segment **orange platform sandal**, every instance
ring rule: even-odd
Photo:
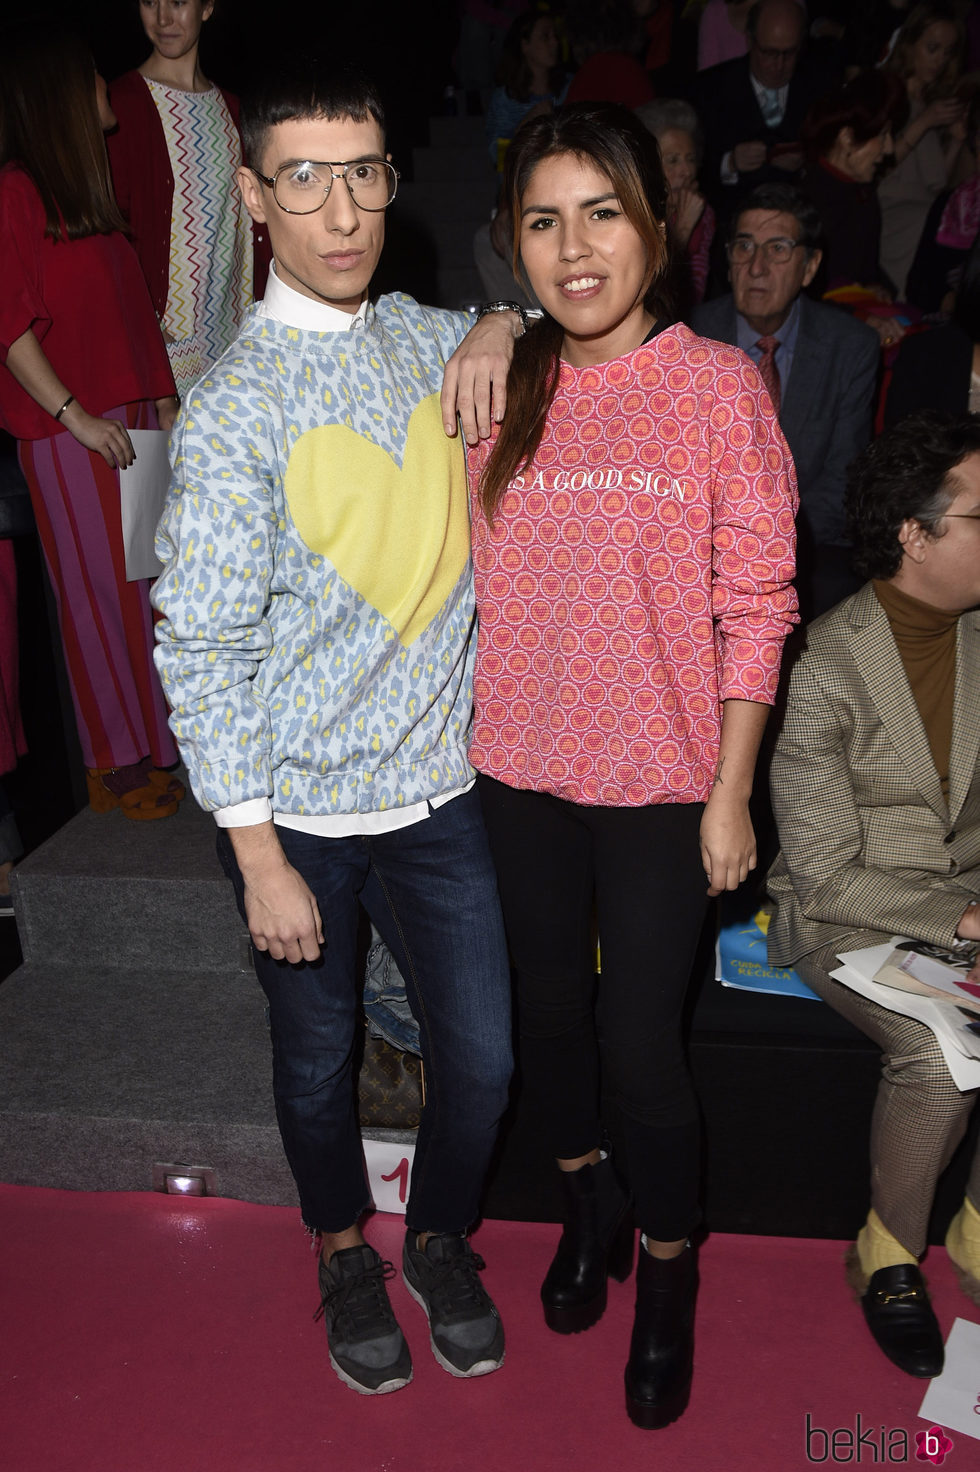
[[[168,773],[149,767],[147,759],[140,763],[108,769],[85,769],[90,807],[96,812],[103,813],[119,808],[126,817],[134,821],[153,821],[174,815],[185,792],[182,784]]]

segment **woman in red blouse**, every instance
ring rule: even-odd
[[[477,768],[517,977],[521,1067],[526,1089],[546,1122],[565,1191],[565,1229],[542,1289],[546,1321],[557,1332],[577,1332],[594,1324],[605,1306],[607,1272],[625,1278],[632,1256],[631,1197],[641,1231],[634,1330],[625,1378],[628,1413],[640,1427],[662,1427],[682,1412],[689,1394],[696,1271],[689,1237],[698,1220],[700,1134],[697,1104],[681,1047],[681,1010],[708,897],[736,887],[757,863],[748,800],[759,742],[776,686],[783,641],[794,619],[794,468],[757,371],[742,354],[671,325],[659,297],[665,266],[666,187],[656,141],[630,112],[612,106],[567,107],[522,129],[509,150],[505,188],[513,209],[515,271],[522,266],[546,313],[517,345],[503,424],[491,447],[472,450],[474,571],[480,620],[471,762]],[[593,899],[598,918],[602,976],[596,989],[590,933]],[[617,1147],[616,1169],[604,1145],[606,1128]]]
[[[20,462],[28,483],[56,601],[91,802],[100,812],[118,806],[132,819],[153,819],[174,813],[184,788],[162,769],[177,761],[167,723],[167,710],[152,661],[152,619],[146,582],[126,582],[121,529],[119,470],[133,463],[129,428],[170,428],[177,411],[172,373],[143,277],[112,195],[103,132],[114,123],[103,82],[85,48],[70,37],[33,25],[6,34],[0,56],[0,101],[4,120],[0,196],[0,352],[0,422],[17,439]]]

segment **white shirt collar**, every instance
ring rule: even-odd
[[[259,306],[259,312],[285,326],[319,332],[340,332],[363,326],[367,305],[366,300],[362,302],[356,312],[351,314],[327,303],[309,298],[283,282],[278,276],[273,262],[270,268],[264,297]]]
[[[778,99],[778,104],[781,108],[785,109],[787,103],[789,82],[776,89],[765,87],[754,75],[750,69],[750,79],[757,98],[761,102],[764,97],[772,97]]]

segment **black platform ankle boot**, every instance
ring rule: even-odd
[[[689,1243],[677,1257],[665,1260],[654,1258],[641,1244],[638,1255],[636,1311],[629,1359],[625,1373],[626,1403],[631,1421],[645,1429],[662,1428],[679,1417],[687,1406],[692,1378],[694,1309],[697,1285],[697,1274],[694,1251]]]
[[[617,1176],[610,1157],[605,1158],[593,1165],[585,1165],[574,1171],[561,1173],[565,1200],[565,1215],[561,1240],[540,1291],[547,1325],[556,1332],[568,1334],[583,1331],[596,1323],[606,1308],[607,1273],[622,1282],[629,1276],[632,1263],[634,1228],[629,1212],[630,1200]]]

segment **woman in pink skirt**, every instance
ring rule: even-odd
[[[177,761],[165,704],[152,661],[152,619],[146,582],[127,582],[121,530],[119,471],[135,459],[128,428],[170,428],[178,408],[168,359],[144,280],[111,191],[103,132],[114,124],[103,82],[85,48],[71,37],[25,25],[6,34],[0,56],[0,101],[4,122],[0,178],[0,422],[18,442],[19,459],[28,484],[55,597],[92,806],[101,811],[119,806],[128,817],[145,821],[174,813],[184,788],[163,769]]]

